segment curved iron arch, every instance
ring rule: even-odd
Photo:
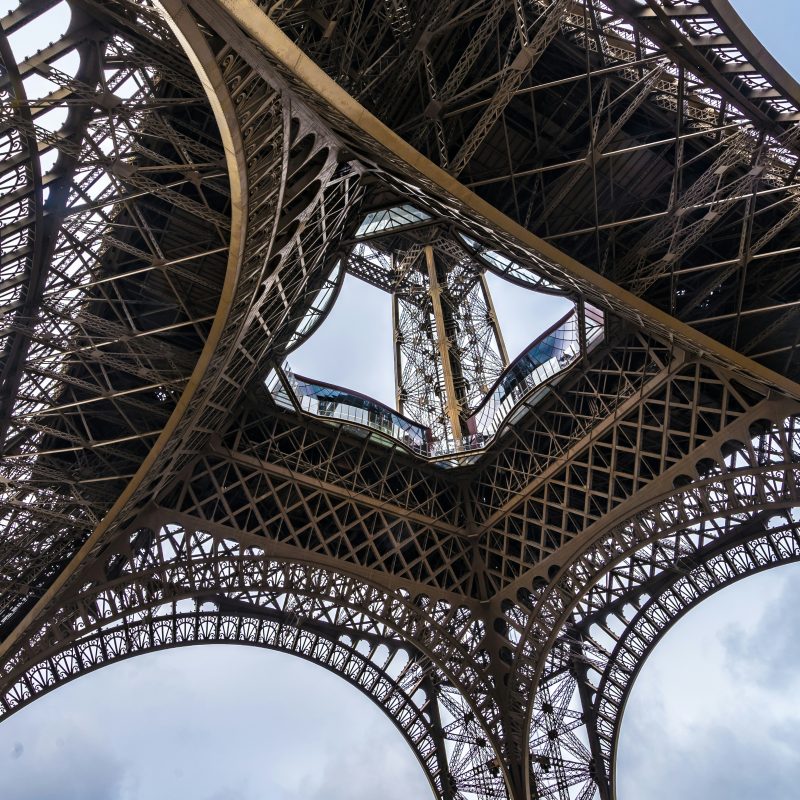
[[[25,682],[29,695],[17,696],[17,703],[9,709],[5,698],[0,698],[0,706],[6,707],[6,717],[71,681],[114,663],[138,656],[174,648],[207,644],[234,644],[257,647],[296,656],[322,667],[342,678],[363,693],[384,712],[405,739],[425,772],[435,796],[447,800],[454,798],[446,757],[439,734],[440,720],[429,708],[436,700],[433,686],[427,687],[424,701],[419,704],[405,688],[402,681],[392,677],[387,670],[403,651],[394,641],[386,645],[387,657],[382,665],[369,657],[359,652],[354,644],[350,645],[319,632],[306,634],[292,622],[290,613],[282,619],[268,620],[223,611],[203,612],[198,605],[197,612],[173,613],[133,624],[121,624],[99,630],[92,636],[75,643],[61,654],[48,659],[48,667],[40,666]],[[402,669],[413,673],[416,663],[408,657]],[[408,685],[413,675],[402,675]]]
[[[515,647],[511,680],[520,703],[527,703],[527,727],[530,739],[534,739],[550,704],[541,689],[558,676],[568,676],[574,667],[574,631],[585,617],[598,614],[615,600],[630,602],[630,597],[643,591],[644,583],[667,570],[682,568],[707,546],[733,540],[743,525],[800,505],[797,476],[800,457],[800,418],[792,416],[772,423],[761,422],[761,429],[748,444],[732,440],[719,447],[717,463],[704,465],[704,473],[588,542],[564,566],[552,568],[550,581],[536,580],[522,603],[506,611],[510,632],[508,639]],[[597,774],[597,757],[576,769],[576,781],[596,780]],[[562,780],[557,769],[538,776],[545,791],[552,781]],[[532,780],[537,772],[534,762],[526,772]],[[571,768],[567,757],[555,752],[555,757]],[[570,718],[562,708],[561,728]],[[533,757],[526,745],[526,756]]]
[[[244,639],[297,651],[334,669],[369,693],[373,685],[386,691],[376,701],[402,731],[425,768],[436,793],[445,800],[467,797],[488,798],[503,792],[502,766],[493,735],[477,702],[474,685],[466,688],[460,666],[474,671],[480,659],[477,653],[467,658],[456,631],[470,624],[468,610],[400,592],[390,593],[347,575],[307,563],[272,557],[262,548],[166,524],[159,533],[139,528],[130,536],[123,536],[104,556],[104,577],[87,581],[59,614],[60,623],[42,631],[0,676],[0,706],[8,713],[66,681],[118,658],[200,639],[226,641]],[[401,652],[407,654],[406,670],[399,679],[389,679],[388,666],[364,661],[361,678],[349,671],[362,641],[376,650],[383,643],[394,660]],[[348,659],[332,666],[333,648]],[[215,613],[200,613],[202,605],[212,602]],[[214,621],[225,624],[221,629],[207,627]],[[185,604],[196,603],[195,612],[186,611]],[[374,684],[361,684],[372,676]],[[409,631],[417,631],[412,643]]]
[[[97,8],[71,2],[74,14],[65,36],[14,67],[24,75],[44,74],[58,89],[39,103],[39,109],[74,107],[59,135],[37,127],[33,114],[19,115],[19,124],[28,137],[58,152],[45,211],[45,244],[37,243],[41,276],[28,292],[35,308],[13,347],[26,355],[3,390],[2,405],[13,410],[11,431],[1,454],[7,481],[3,506],[9,510],[7,569],[15,575],[18,560],[32,559],[36,586],[20,602],[10,591],[0,612],[3,653],[50,594],[95,527],[102,530],[110,508],[118,511],[136,482],[137,467],[163,449],[165,436],[195,386],[189,377],[200,368],[212,318],[228,312],[223,283],[236,277],[236,252],[227,264],[224,251],[236,249],[224,230],[235,229],[241,202],[234,191],[232,211],[227,205],[231,195],[221,183],[223,154],[212,115],[201,116],[191,139],[178,129],[169,110],[201,100],[203,90],[160,17],[149,8],[120,1]],[[49,63],[76,49],[80,55],[77,73],[69,75]],[[188,244],[182,237],[186,225],[201,218],[210,224]],[[47,8],[29,3],[13,22],[21,26]],[[127,98],[113,94],[131,80],[139,87]],[[46,326],[51,332],[33,337],[33,325]],[[127,301],[134,311],[127,317],[116,312]],[[50,393],[41,390],[42,375],[52,386]],[[25,225],[22,217],[3,232]],[[109,353],[111,342],[122,343],[117,352]],[[61,254],[47,262],[54,248]],[[148,474],[142,465],[138,479]]]
[[[784,524],[758,533],[746,534],[726,548],[714,548],[690,571],[676,572],[668,585],[644,603],[619,637],[599,680],[592,710],[604,758],[611,798],[616,797],[616,757],[622,720],[630,693],[644,664],[663,637],[672,626],[709,596],[747,577],[769,569],[800,561],[800,525],[794,519],[787,519]],[[596,665],[600,660],[593,644],[591,660]]]
[[[662,572],[643,584],[639,596],[625,597],[625,602],[597,612],[567,629],[555,647],[563,656],[543,678],[537,691],[532,738],[533,771],[539,786],[549,787],[558,773],[548,774],[553,767],[564,775],[564,768],[576,754],[582,759],[580,764],[573,762],[572,783],[577,783],[576,776],[598,791],[601,800],[616,798],[615,775],[616,750],[625,704],[641,667],[669,628],[706,597],[751,574],[800,560],[800,529],[796,517],[797,505],[789,513],[764,514],[727,539],[714,542],[676,567]],[[555,732],[553,752],[544,754],[541,727]],[[578,726],[584,729],[589,746],[572,743],[567,735]],[[560,708],[545,712],[551,696],[563,695]],[[544,756],[553,761],[543,770]],[[582,710],[575,710],[576,700]]]

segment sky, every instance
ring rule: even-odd
[[[4,800],[302,800],[407,800],[430,797],[429,785],[397,730],[367,698],[333,674],[292,656],[228,645],[185,648],[135,658],[103,669],[52,692],[0,724],[0,797]],[[800,784],[800,677],[794,667],[800,659],[800,566],[789,566],[749,578],[707,600],[671,630],[644,667],[634,687],[622,727],[618,772],[619,800],[782,800],[797,797]],[[387,297],[351,278],[317,340],[326,339],[325,348],[312,343],[288,358],[295,370],[361,391],[389,403],[393,402],[390,315]],[[795,44],[800,25],[800,4],[795,0],[735,0],[734,5],[792,74],[800,77],[800,55]],[[490,283],[512,357],[562,312],[553,302],[491,278]],[[0,0],[0,14],[16,3]]]
[[[619,800],[795,800],[800,794],[800,750],[797,746],[800,719],[800,565],[794,564],[754,575],[706,599],[665,635],[635,681],[622,724],[617,768]]]
[[[337,301],[316,334],[300,347],[288,355],[287,359],[293,371],[304,376],[330,382],[368,395],[392,407],[395,403],[392,321],[390,295],[348,274]],[[487,279],[508,352],[511,360],[530,344],[532,340],[563,316],[572,306],[571,301],[526,290],[492,274],[488,274]]]

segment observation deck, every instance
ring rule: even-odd
[[[373,439],[386,444],[399,444],[418,456],[450,466],[457,466],[471,461],[491,444],[508,423],[514,423],[547,394],[549,386],[555,383],[586,354],[595,349],[603,341],[604,323],[602,312],[587,304],[583,309],[573,308],[552,326],[536,338],[507,366],[486,395],[466,418],[467,435],[460,437],[437,437],[430,427],[415,421],[373,398],[350,389],[295,374],[287,361],[281,367],[275,366],[265,381],[272,398],[279,407],[300,412],[329,422],[379,434]]]

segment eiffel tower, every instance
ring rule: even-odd
[[[641,665],[673,623],[710,594],[749,574],[798,559],[800,267],[800,89],[722,0],[70,0],[26,0],[0,20],[0,353],[0,715],[6,716],[69,680],[125,657],[188,644],[232,642],[294,653],[342,676],[381,707],[408,741],[440,800],[615,797],[615,747],[625,704]],[[392,295],[397,403],[393,406],[292,371],[290,356],[324,321],[348,273]],[[559,298],[571,309],[549,330],[533,329],[528,350],[507,354],[486,279],[488,273]],[[64,28],[48,43],[57,16]]]

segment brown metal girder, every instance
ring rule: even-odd
[[[314,553],[284,542],[279,542],[261,535],[246,532],[215,522],[205,520],[186,513],[152,504],[130,525],[122,536],[128,536],[138,528],[150,528],[156,530],[165,525],[176,524],[187,530],[207,532],[218,538],[233,540],[241,544],[258,548],[265,556],[292,563],[300,563],[363,579],[368,583],[387,591],[406,590],[415,596],[421,594],[436,600],[444,600],[455,606],[469,606],[479,618],[484,604],[469,595],[452,592],[435,585],[408,580],[388,572],[376,570],[319,553]],[[98,571],[101,567],[99,561],[86,576],[101,579],[105,577]]]
[[[26,615],[0,644],[0,658],[4,657],[36,618],[47,606],[95,548],[103,536],[114,524],[125,507],[145,480],[180,423],[212,362],[217,346],[221,339],[234,298],[245,243],[242,234],[245,225],[247,204],[244,155],[237,130],[231,127],[236,117],[221,74],[206,41],[187,8],[177,0],[155,0],[192,63],[209,99],[220,133],[227,162],[231,187],[231,235],[228,261],[218,307],[204,347],[174,410],[155,442],[130,481],[106,514],[67,565]]]
[[[689,351],[740,371],[793,397],[800,399],[800,384],[771,370],[694,329],[594,272],[515,222],[469,190],[455,178],[431,162],[369,112],[321,69],[272,22],[252,0],[216,0],[216,5],[262,48],[265,56],[274,60],[296,80],[304,85],[337,114],[361,131],[367,141],[371,140],[407,165],[412,180],[415,173],[423,180],[436,186],[443,196],[452,198],[478,217],[487,221],[491,227],[547,260],[585,290],[587,297],[605,308],[627,309],[626,316],[640,327],[660,331]],[[201,6],[207,14],[211,0],[189,0],[190,4]]]
[[[250,468],[254,467],[271,475],[316,489],[337,497],[353,501],[377,510],[385,511],[398,518],[421,524],[448,534],[464,536],[464,531],[461,527],[453,525],[400,506],[349,490],[343,486],[316,478],[288,468],[244,454],[228,450],[221,445],[211,446],[211,452],[231,461],[245,465]]]
[[[434,313],[437,343],[440,355],[440,361],[444,379],[447,412],[450,422],[454,439],[458,440],[462,437],[461,424],[461,398],[456,394],[454,368],[456,364],[452,358],[450,338],[446,330],[445,313],[441,297],[441,288],[438,280],[433,246],[429,244],[424,246],[424,251],[429,281],[429,293]]]
[[[748,428],[751,423],[759,419],[782,419],[797,413],[800,409],[797,402],[783,397],[773,398],[767,397],[758,403],[728,426],[718,431],[714,436],[694,450],[682,460],[673,465],[656,479],[616,507],[613,511],[593,523],[551,555],[536,564],[530,569],[504,587],[492,598],[492,602],[500,603],[503,597],[514,598],[518,589],[530,587],[532,575],[538,573],[546,575],[548,567],[555,563],[561,567],[572,562],[585,550],[615,527],[634,517],[644,510],[674,494],[673,477],[695,471],[694,467],[701,459],[718,457],[721,444],[734,439],[745,440],[749,439]]]
[[[766,112],[764,108],[742,92],[735,84],[728,80],[713,61],[705,56],[701,49],[702,45],[711,46],[716,43],[709,38],[709,42],[699,44],[680,32],[680,41],[675,40],[675,30],[666,21],[671,17],[651,0],[646,0],[647,6],[643,7],[631,0],[611,0],[611,5],[618,8],[622,16],[647,37],[656,43],[676,62],[685,64],[687,68],[712,84],[722,97],[749,117],[767,128],[777,139],[785,130],[784,126]],[[749,30],[728,5],[728,18],[726,27],[731,31],[733,39],[730,44],[744,54],[746,50],[735,40],[738,34]],[[711,0],[708,4],[711,16],[721,16]],[[739,23],[735,31],[731,24],[733,16],[737,16]],[[790,93],[789,97],[798,105],[797,95]],[[765,76],[774,84],[779,83],[770,75]],[[641,12],[649,9],[651,13],[646,16]],[[758,42],[751,33],[750,40]],[[761,53],[767,52],[761,45]],[[657,29],[653,24],[655,20]]]
[[[604,418],[556,459],[521,491],[517,492],[483,523],[477,529],[478,534],[485,534],[514,508],[533,494],[568,462],[589,445],[592,441],[601,437],[604,432],[615,424],[665,382],[669,376],[683,367],[686,361],[685,353],[678,351],[672,361],[661,369],[637,391],[626,399],[609,415]]]
[[[18,7],[8,12],[4,17],[0,18],[0,27],[6,34],[10,35],[25,24],[31,19],[48,11],[52,6],[56,5],[59,0],[21,0]]]

